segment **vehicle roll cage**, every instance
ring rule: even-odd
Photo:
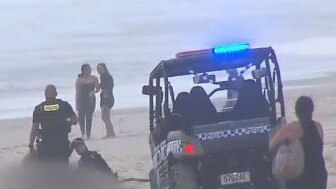
[[[161,117],[163,112],[164,117],[168,116],[170,112],[169,107],[169,96],[173,97],[174,93],[170,84],[169,78],[178,76],[217,71],[239,68],[250,66],[256,66],[257,69],[260,69],[262,63],[265,63],[267,70],[266,78],[268,82],[266,82],[266,87],[268,90],[268,96],[271,108],[271,112],[275,121],[276,117],[276,103],[280,103],[280,111],[281,117],[285,117],[285,112],[283,92],[283,87],[279,65],[274,50],[270,47],[266,47],[264,48],[257,48],[238,53],[232,54],[215,55],[211,54],[203,54],[161,61],[150,74],[149,82],[149,86],[161,88],[161,79],[163,79],[164,86],[163,91],[159,94],[149,94],[150,131],[153,131],[155,118]],[[275,97],[275,87],[278,89],[277,97]],[[273,72],[272,72],[270,63],[273,63],[274,67]],[[260,79],[256,81],[260,86],[261,82]]]

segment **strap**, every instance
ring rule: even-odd
[[[300,139],[302,139],[304,134],[304,131],[300,123],[298,125],[297,123],[298,131],[298,135]]]

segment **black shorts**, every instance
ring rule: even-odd
[[[105,107],[112,108],[114,105],[114,97],[112,93],[107,93],[102,92],[100,95],[101,98],[100,103],[100,107]]]

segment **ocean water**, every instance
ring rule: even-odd
[[[141,86],[147,83],[149,73],[160,60],[171,58],[179,51],[207,48],[233,42],[249,42],[253,47],[266,46],[271,46],[276,50],[283,74],[284,80],[298,79],[320,76],[329,71],[335,71],[336,51],[336,13],[334,9],[336,2],[331,0],[318,1],[314,0],[299,0],[295,1],[285,0],[253,0],[249,1],[239,0],[232,1],[224,0],[185,0],[181,2],[169,0],[158,1],[152,0],[115,0],[111,1],[103,0],[59,0],[55,1],[35,0],[0,0],[0,114],[0,118],[9,118],[30,116],[34,106],[43,100],[43,89],[46,84],[53,83],[57,85],[60,97],[74,104],[74,84],[82,63],[90,63],[94,69],[98,62],[106,62],[115,79],[116,108],[143,106],[147,105],[147,98],[141,95]]]

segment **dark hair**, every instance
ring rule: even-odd
[[[97,66],[97,70],[99,66],[102,66],[105,70],[106,74],[110,75],[110,74],[105,63],[99,63]]]
[[[56,98],[57,94],[57,90],[55,85],[51,84],[48,84],[45,88],[45,97],[48,99],[52,99]]]
[[[75,147],[79,145],[80,144],[86,145],[84,139],[81,138],[77,138],[72,141],[72,146]]]
[[[82,64],[81,69],[81,73],[77,75],[79,76],[77,77],[82,77],[83,72],[85,68],[86,67],[90,67],[90,65],[86,63],[84,64]]]
[[[305,123],[311,121],[312,121],[312,116],[314,109],[314,105],[313,101],[310,97],[306,96],[300,96],[297,100],[295,106],[295,111],[298,118],[301,123]]]

